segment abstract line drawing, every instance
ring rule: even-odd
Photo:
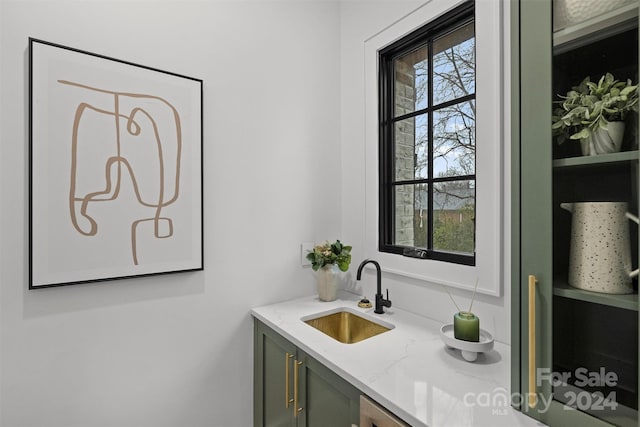
[[[129,177],[133,185],[136,200],[143,206],[154,208],[154,217],[137,219],[131,223],[131,252],[134,265],[138,265],[137,237],[138,225],[143,222],[151,221],[153,225],[153,236],[160,239],[173,237],[173,222],[171,218],[161,216],[162,209],[174,203],[179,198],[180,180],[180,162],[182,146],[181,124],[180,115],[174,106],[164,98],[157,96],[142,94],[113,91],[64,80],[58,80],[59,83],[105,94],[113,97],[113,108],[109,110],[97,107],[86,102],[79,103],[76,109],[73,122],[69,195],[69,209],[73,227],[83,236],[95,236],[98,232],[98,223],[87,211],[90,203],[102,203],[112,201],[119,197],[122,179],[125,172]],[[112,117],[115,131],[115,138],[112,142],[113,154],[106,159],[104,166],[104,188],[84,194],[78,194],[77,182],[83,178],[78,175],[78,146],[84,142],[79,139],[79,129],[84,118],[91,112]],[[144,194],[139,186],[135,168],[123,152],[123,133],[127,132],[130,136],[141,136],[144,127],[142,123],[143,117],[152,129],[155,147],[151,147],[158,163],[157,185],[152,187],[158,191],[153,194]],[[175,130],[174,138],[161,136],[156,118],[146,107],[138,106],[153,101],[158,102],[170,110]],[[127,98],[137,101],[124,111],[121,106]],[[175,168],[165,168],[165,162],[175,164]],[[167,150],[165,146],[169,144],[175,144],[174,150]],[[165,232],[161,232],[162,222],[166,223]],[[112,168],[115,168],[115,180],[113,179]],[[84,224],[79,220],[79,216],[86,220]],[[174,156],[168,156],[166,151],[171,151]],[[87,141],[88,145],[94,141]]]
[[[29,37],[29,289],[33,289],[173,273],[204,270],[203,197],[203,84],[202,80],[36,39]]]

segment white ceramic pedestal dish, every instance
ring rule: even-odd
[[[493,349],[494,341],[492,335],[483,329],[480,329],[479,342],[473,342],[456,339],[454,335],[454,324],[446,324],[441,327],[440,336],[442,340],[448,347],[461,350],[462,357],[469,362],[474,362],[477,358],[477,354],[480,353],[487,352]]]

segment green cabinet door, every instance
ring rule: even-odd
[[[606,20],[593,19],[574,28],[568,28],[554,34],[552,25],[554,0],[519,0],[510,2],[511,22],[512,190],[512,390],[514,407],[551,426],[578,425],[582,427],[612,425],[638,425],[638,294],[636,283],[633,295],[615,296],[573,288],[568,282],[571,216],[559,207],[563,202],[625,201],[632,213],[638,212],[638,124],[631,125],[635,144],[631,143],[624,153],[596,158],[582,158],[577,141],[568,141],[560,148],[553,140],[551,122],[554,94],[564,93],[588,74],[594,80],[607,71],[614,72],[615,78],[638,80],[638,5],[612,26],[612,11]],[[617,384],[603,386],[597,383],[615,373]],[[632,244],[637,245],[637,228],[632,226]],[[622,55],[615,52],[622,44],[629,48]],[[587,375],[594,383],[582,385]],[[614,400],[605,400],[611,394]]]
[[[360,391],[344,380],[332,371],[305,353],[274,331],[256,319],[254,334],[254,427],[350,427],[359,423],[359,401]]]
[[[530,368],[536,372],[537,368],[550,365],[549,359],[551,343],[550,325],[551,317],[550,304],[545,304],[552,299],[552,184],[551,115],[552,111],[551,96],[552,77],[551,72],[551,2],[544,0],[523,0],[513,5],[513,17],[521,32],[512,31],[512,37],[521,39],[513,41],[514,54],[519,56],[519,69],[512,80],[519,80],[513,87],[514,95],[519,97],[514,116],[514,122],[519,126],[518,133],[514,135],[514,141],[520,141],[513,149],[519,152],[514,164],[514,178],[512,185],[519,215],[514,217],[515,222],[513,234],[519,238],[518,246],[514,246],[513,293],[519,300],[514,303],[514,308],[519,309],[519,317],[513,312],[515,340],[512,349],[521,351],[512,365],[517,371],[513,373],[515,381],[519,384],[518,391],[523,398],[515,401],[522,404],[519,409],[540,420],[548,423],[548,411],[540,405],[529,407],[528,398],[539,392],[546,399],[551,393],[548,383],[538,385],[529,381]],[[533,319],[529,319],[529,276],[533,276],[535,315]],[[529,334],[530,326],[535,332],[533,355],[529,354]]]
[[[359,423],[359,401],[360,391],[345,381],[336,374],[314,359],[303,353],[299,352],[304,367],[301,385],[305,391],[306,406],[299,416],[304,420],[304,424],[298,424],[298,426],[313,427],[339,426],[350,427]]]
[[[293,415],[293,375],[296,351],[296,347],[260,322],[255,321],[254,346],[254,425],[262,427],[291,427],[296,426],[296,420]]]

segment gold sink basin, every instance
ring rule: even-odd
[[[380,323],[367,319],[356,312],[346,308],[342,308],[327,312],[310,316],[311,318],[302,319],[304,322],[340,342],[348,344],[356,343],[388,331],[393,329],[393,325]]]

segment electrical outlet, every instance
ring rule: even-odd
[[[309,252],[313,250],[314,244],[313,242],[303,242],[300,246],[300,259],[302,267],[311,266],[311,264],[306,258],[306,257]]]

